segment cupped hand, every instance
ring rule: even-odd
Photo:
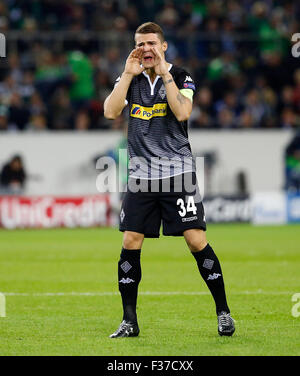
[[[157,75],[162,76],[166,75],[168,72],[168,64],[165,59],[163,55],[158,51],[157,47],[151,47],[151,50],[154,55],[155,59],[155,67],[154,65],[155,72]]]
[[[143,53],[143,49],[141,48],[135,48],[130,54],[127,59],[126,61],[125,68],[124,72],[128,74],[137,75],[139,75],[144,69],[144,68],[141,64]]]

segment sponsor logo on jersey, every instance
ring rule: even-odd
[[[132,109],[132,113],[130,114],[135,115],[139,115],[141,112],[141,108],[138,106],[137,106]]]
[[[145,107],[135,104],[132,105],[131,109],[130,116],[141,119],[145,120],[149,120],[153,117],[162,117],[167,115],[167,103],[158,103],[153,105],[153,107]]]
[[[195,90],[195,85],[192,83],[185,83],[183,84],[184,88]]]

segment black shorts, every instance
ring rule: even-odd
[[[163,225],[163,235],[170,236],[182,236],[184,231],[191,229],[199,229],[206,230],[206,225],[203,205],[200,196],[195,173],[189,175],[192,179],[195,189],[185,189],[183,182],[181,190],[174,182],[174,178],[169,178],[170,192],[164,192],[162,188],[162,181],[166,182],[166,179],[156,180],[160,189],[151,190],[151,181],[143,181],[148,187],[147,191],[140,192],[133,192],[130,188],[125,194],[122,205],[120,215],[120,231],[131,231],[141,233],[147,238],[158,238],[160,235],[160,230],[161,222]],[[180,175],[182,183],[187,174]]]

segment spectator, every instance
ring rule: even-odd
[[[78,108],[87,107],[88,103],[92,98],[94,94],[93,69],[90,60],[81,52],[77,51],[71,53],[68,58],[71,69],[73,76],[73,81],[72,85],[70,89],[70,98],[72,102],[73,107],[80,107]]]
[[[89,129],[90,127],[90,119],[89,114],[85,111],[83,110],[79,112],[78,113],[75,120],[75,129],[79,131],[85,131]]]
[[[227,129],[234,128],[236,125],[234,113],[229,109],[225,107],[219,111],[217,119],[217,123],[218,127],[225,129]]]
[[[247,94],[245,100],[245,111],[251,115],[254,121],[255,126],[257,127],[262,125],[262,121],[265,115],[266,111],[263,101],[260,99],[260,95],[258,91],[255,89],[251,89]]]
[[[297,119],[296,113],[290,108],[286,107],[288,108],[283,109],[281,117],[281,127],[284,128],[296,128],[297,125],[299,125],[299,119]]]
[[[101,67],[104,71],[108,72],[110,76],[115,81],[116,78],[122,73],[124,66],[124,62],[121,58],[119,49],[115,47],[110,47],[112,48],[109,48],[106,55],[106,59],[102,62]]]
[[[47,106],[46,106],[38,92],[34,92],[30,98],[29,106],[29,110],[31,114],[31,115],[35,115],[43,113],[47,113]]]
[[[256,123],[254,118],[250,112],[246,110],[244,110],[241,114],[239,118],[239,127],[244,128],[252,128],[256,126]]]
[[[26,174],[21,156],[15,155],[3,168],[1,172],[1,176],[0,180],[2,189],[6,194],[21,194],[25,188],[26,178]]]
[[[282,113],[283,109],[286,108],[290,108],[296,110],[296,108],[294,98],[294,90],[292,86],[288,85],[287,85],[285,86],[284,86],[281,92],[278,100],[278,104],[277,109],[278,113]]]
[[[285,153],[286,175],[286,179],[285,190],[292,192],[300,192],[300,133],[297,133],[288,146]]]
[[[73,113],[74,111],[71,105],[71,102],[69,94],[67,90],[63,88],[58,88],[49,104],[50,110],[49,117],[51,125],[51,129],[57,130],[70,129],[73,122]]]
[[[193,117],[193,118],[191,121],[191,127],[193,128],[202,129],[206,129],[213,128],[215,125],[211,116],[207,112],[199,110],[197,113],[197,115]]]
[[[156,18],[156,22],[161,25],[167,35],[172,35],[175,31],[179,20],[179,16],[178,11],[175,7],[173,3],[174,2],[168,1],[164,3],[163,8],[158,14]]]
[[[0,105],[0,131],[7,131],[8,129],[8,120],[7,116],[8,114],[8,110],[6,106],[2,105]]]
[[[19,87],[19,93],[25,101],[29,101],[32,96],[33,96],[35,92],[34,81],[34,74],[29,69],[28,71],[24,71],[24,73],[21,81]]]
[[[20,66],[20,60],[19,56],[16,52],[12,52],[8,57],[10,69],[10,74],[14,81],[15,82],[19,84],[22,82],[23,78],[23,72]]]
[[[300,112],[300,68],[296,70],[294,76],[295,86],[293,94],[293,101],[296,109],[299,114]]]
[[[42,114],[36,114],[31,117],[29,122],[26,127],[26,130],[29,131],[39,132],[47,130],[47,122],[46,117]]]
[[[232,112],[232,113],[235,119],[238,116],[241,110],[239,103],[238,105],[238,100],[236,95],[233,91],[229,91],[225,93],[224,98],[216,102],[216,104],[215,108],[217,113],[224,109],[227,109]]]
[[[59,64],[58,58],[55,58],[53,53],[45,49],[37,59],[38,67],[35,76],[35,84],[42,97],[46,103],[53,94],[57,88],[57,87],[68,84],[70,79],[70,73],[65,66]]]
[[[4,80],[4,81],[0,83],[0,99],[2,104],[9,105],[11,98],[13,94],[18,92],[18,86],[16,82],[11,74],[8,74]]]
[[[213,111],[213,104],[212,93],[209,87],[202,87],[196,95],[194,101],[194,105],[190,119],[191,126],[194,128],[210,128],[214,126],[213,119],[211,115]]]
[[[20,95],[16,92],[14,92],[11,97],[9,109],[9,123],[10,127],[12,127],[17,130],[24,130],[25,127],[29,119],[30,114],[28,109]]]
[[[261,99],[264,104],[265,108],[265,116],[275,116],[276,112],[277,102],[277,98],[276,93],[269,87],[267,87],[263,89],[261,93]]]

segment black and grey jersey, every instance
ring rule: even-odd
[[[176,118],[168,104],[166,90],[161,77],[157,76],[154,82],[152,83],[149,76],[144,72],[139,75],[134,77],[130,85],[127,95],[127,100],[129,108],[128,141],[129,167],[129,176],[134,178],[149,179],[156,179],[165,178],[181,174],[187,172],[195,171],[191,149],[188,137],[187,121],[180,122]],[[190,99],[195,90],[195,86],[190,74],[183,69],[176,66],[171,65],[169,69],[178,88],[190,93]]]

